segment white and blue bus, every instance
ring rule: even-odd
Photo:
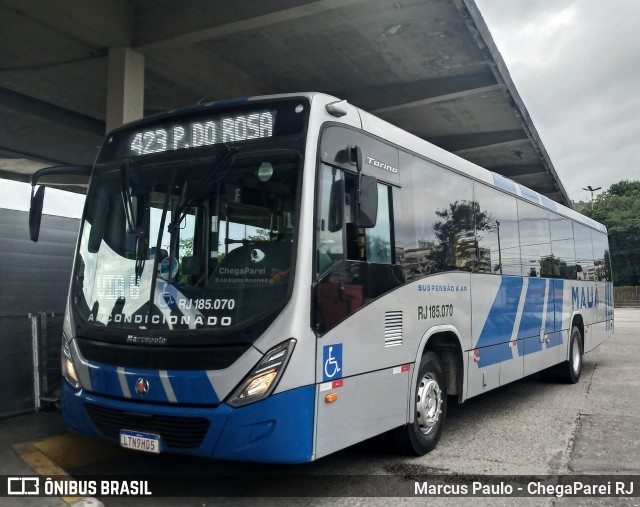
[[[421,456],[435,447],[444,428],[448,395],[460,402],[544,369],[566,382],[578,382],[584,354],[604,341],[613,330],[613,296],[606,229],[602,225],[531,190],[470,163],[334,97],[316,92],[215,102],[148,117],[108,133],[92,168],[48,168],[34,175],[33,185],[56,173],[90,175],[64,323],[62,347],[63,382],[61,408],[66,425],[74,432],[118,442],[124,447],[153,452],[172,452],[236,460],[297,463],[311,461],[387,431],[402,451]],[[44,190],[32,194],[31,238],[36,239]]]

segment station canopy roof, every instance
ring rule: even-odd
[[[344,99],[447,150],[527,186],[560,203],[571,204],[475,3],[471,0],[249,0],[234,2],[203,0],[117,0],[102,2],[71,0],[0,0],[0,177],[26,181],[37,168],[57,164],[91,164],[106,129],[108,48],[128,46],[145,57],[144,115],[206,101],[235,97],[307,91],[322,91]]]

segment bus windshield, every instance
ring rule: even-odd
[[[120,161],[96,167],[88,194],[74,278],[74,301],[81,319],[90,326],[136,330],[194,330],[225,331],[250,324],[278,311],[286,301],[292,279],[292,269],[301,159],[298,152],[282,150],[241,155],[223,145],[212,156],[169,163],[161,160],[157,163]]]

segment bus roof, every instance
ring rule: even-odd
[[[360,117],[360,126],[362,130],[388,141],[400,147],[404,148],[443,166],[503,191],[535,204],[602,232],[607,233],[606,227],[598,222],[578,212],[552,200],[541,194],[497,173],[488,170],[441,148],[349,103],[348,107],[354,109]],[[310,102],[319,101],[324,105],[341,101],[338,97],[319,92],[303,92],[272,95],[244,97],[231,99],[223,99],[189,106],[147,117],[138,122],[144,122],[166,116],[198,111],[209,108],[265,100],[301,97],[307,98]],[[340,118],[327,114],[331,121],[340,122]]]
[[[607,233],[606,226],[578,212],[552,200],[541,194],[497,173],[488,170],[443,149],[438,147],[427,141],[401,129],[367,112],[357,108],[361,118],[363,130],[403,147],[436,163],[530,202],[602,232]]]

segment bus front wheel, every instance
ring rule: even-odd
[[[394,431],[393,438],[400,450],[408,454],[422,456],[435,448],[440,438],[446,417],[447,403],[446,387],[443,370],[439,357],[434,352],[427,352],[423,356],[419,366],[414,401],[415,413],[413,422]]]

